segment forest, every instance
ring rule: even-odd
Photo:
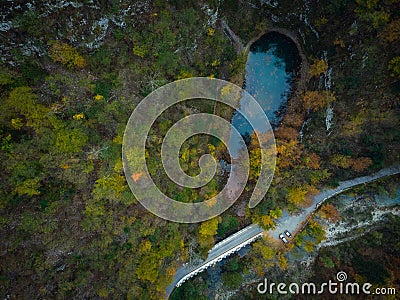
[[[0,24],[0,165],[0,217],[1,231],[0,296],[5,299],[162,299],[177,269],[184,263],[193,263],[205,258],[213,244],[254,222],[266,229],[272,228],[284,209],[294,214],[309,204],[311,197],[323,187],[335,187],[339,181],[368,174],[399,163],[400,143],[400,0],[267,1],[215,0],[126,1],[108,0],[59,1],[50,2],[7,1],[0,9],[3,20]],[[271,187],[262,202],[253,209],[242,209],[257,181],[261,161],[259,144],[253,136],[249,137],[248,146],[251,167],[247,187],[239,200],[220,216],[198,224],[183,224],[166,221],[150,213],[136,200],[128,187],[123,169],[121,148],[125,126],[133,110],[141,100],[162,85],[177,80],[196,76],[218,78],[243,86],[247,53],[237,49],[221,27],[222,19],[245,44],[273,28],[283,28],[295,34],[306,60],[282,114],[282,120],[274,131],[277,149],[277,163]],[[360,242],[347,243],[320,251],[312,276],[316,280],[329,269],[353,265],[352,274],[361,280],[372,273],[376,283],[391,283],[399,288],[398,270],[367,263],[371,258],[399,265],[399,217],[392,218]],[[268,236],[253,244],[244,259],[234,256],[222,266],[222,282],[229,290],[239,289],[245,276],[251,274],[261,277],[269,271],[281,276],[290,269],[287,252],[293,250],[280,247]],[[190,100],[160,115],[147,140],[147,152],[159,154],[162,140],[169,128],[179,119],[194,112],[214,113],[229,119],[233,111],[203,100]],[[161,169],[159,159],[148,159],[149,172],[159,187],[177,201],[189,202],[193,199],[208,199],[220,191],[226,179],[218,176],[202,189],[179,188],[173,185]],[[205,153],[227,160],[226,148],[219,142],[201,135],[187,140],[182,147],[180,160],[184,170],[191,174],[198,174],[198,158]],[[315,216],[289,247],[312,252],[325,237],[324,227]],[[173,294],[172,299],[208,299],[209,279],[206,273],[186,283]],[[330,203],[320,208],[319,219],[340,220],[339,211]],[[326,126],[328,108],[334,111],[332,125]]]

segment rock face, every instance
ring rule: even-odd
[[[243,43],[239,37],[232,31],[228,25],[224,20],[220,20],[220,25],[223,31],[235,46],[238,53],[244,52],[245,48],[243,44]]]
[[[129,24],[132,25],[144,15],[148,13],[150,9],[149,1],[121,1],[117,10],[107,9],[102,8],[93,1],[85,1],[85,4],[72,1],[57,0],[44,3],[33,1],[29,3],[22,4],[14,3],[14,1],[7,1],[2,8],[0,19],[0,37],[3,41],[0,45],[1,60],[13,66],[13,57],[11,50],[17,48],[21,49],[21,53],[26,56],[30,56],[34,55],[41,56],[46,55],[48,46],[47,43],[51,40],[62,40],[67,41],[72,45],[76,47],[83,47],[89,50],[97,49],[102,45],[106,36],[112,32],[111,27],[123,29]],[[53,22],[48,27],[46,32],[33,32],[32,27],[25,25],[32,21],[43,23]]]

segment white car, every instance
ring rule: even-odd
[[[288,242],[284,234],[282,232],[279,236],[279,237],[285,244],[288,243]]]
[[[287,237],[290,238],[292,237],[291,233],[287,230],[284,231],[284,232]]]

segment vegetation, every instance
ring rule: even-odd
[[[303,2],[280,1],[277,6],[259,1],[210,0],[198,1],[174,0],[170,1],[108,1],[107,5],[73,1],[67,5],[36,4],[35,9],[9,1],[4,6],[4,18],[12,24],[0,34],[2,58],[0,65],[0,192],[2,252],[0,296],[4,298],[62,298],[161,299],[179,266],[205,257],[215,242],[254,221],[266,229],[273,229],[284,208],[292,214],[310,204],[310,199],[321,187],[344,179],[362,175],[399,161],[400,30],[399,1],[388,0],[324,1],[307,11]],[[147,212],[134,198],[125,180],[121,157],[121,146],[125,125],[131,113],[141,99],[162,85],[177,79],[201,76],[218,77],[241,85],[246,58],[245,53],[239,53],[218,24],[223,19],[245,43],[269,28],[280,27],[295,33],[309,64],[297,78],[279,125],[274,131],[277,147],[277,164],[274,179],[264,200],[255,209],[241,209],[240,201],[222,215],[202,223],[189,225],[165,221]],[[356,243],[321,251],[317,261],[315,278],[324,279],[324,269],[347,270],[357,281],[370,280],[375,284],[389,283],[396,273],[396,243],[390,245],[388,232],[383,229]],[[154,154],[147,162],[152,178],[161,190],[177,201],[188,202],[209,199],[219,192],[226,177],[218,175],[204,187],[194,190],[179,187],[166,178],[159,157],[163,137],[176,120],[194,111],[218,114],[229,119],[233,111],[209,101],[197,99],[169,109],[156,120],[147,142],[147,152]],[[280,249],[269,236],[257,241],[245,257],[231,259],[222,268],[221,280],[229,289],[239,288],[244,273],[256,272],[260,277],[273,269],[277,275],[290,270],[286,249],[312,252],[325,235],[324,229],[312,219],[308,227],[297,235],[292,245]],[[182,146],[180,161],[185,172],[192,175],[199,173],[198,160],[205,152],[228,162],[226,148],[219,141],[200,135],[187,140]],[[206,299],[209,278],[204,273],[175,291],[171,299]],[[260,172],[260,148],[253,134],[248,139],[251,167],[249,182],[240,200],[248,199]],[[336,223],[342,217],[330,204],[321,207],[319,216]],[[333,108],[333,126],[326,130],[326,107]],[[398,221],[395,217],[386,225],[396,232]],[[365,267],[367,260],[376,261]]]

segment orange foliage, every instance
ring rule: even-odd
[[[316,170],[319,169],[320,169],[320,165],[319,160],[320,162],[320,158],[316,153],[312,153],[308,155],[307,155],[304,160],[305,163],[307,168]]]
[[[370,158],[366,157],[359,157],[361,158],[353,159],[352,162],[352,169],[357,172],[360,172],[366,169],[372,164],[372,160]]]
[[[283,123],[285,126],[299,128],[301,127],[305,119],[303,114],[299,113],[291,112],[293,113],[288,113],[284,118]]]
[[[325,204],[321,206],[320,211],[321,217],[327,219],[332,222],[336,222],[340,220],[340,214],[335,207],[331,204]]]
[[[298,132],[295,128],[282,126],[276,130],[275,135],[276,138],[286,140],[288,141],[293,140],[297,140],[298,138],[299,133]]]
[[[389,43],[393,43],[400,40],[400,19],[397,19],[388,24],[385,29],[381,31],[378,35],[380,39],[384,42]]]
[[[342,168],[347,169],[351,167],[354,171],[359,172],[363,171],[369,167],[372,163],[372,161],[369,157],[351,158],[350,156],[346,156],[338,154],[339,155],[334,155],[331,159],[332,166],[333,165]]]

